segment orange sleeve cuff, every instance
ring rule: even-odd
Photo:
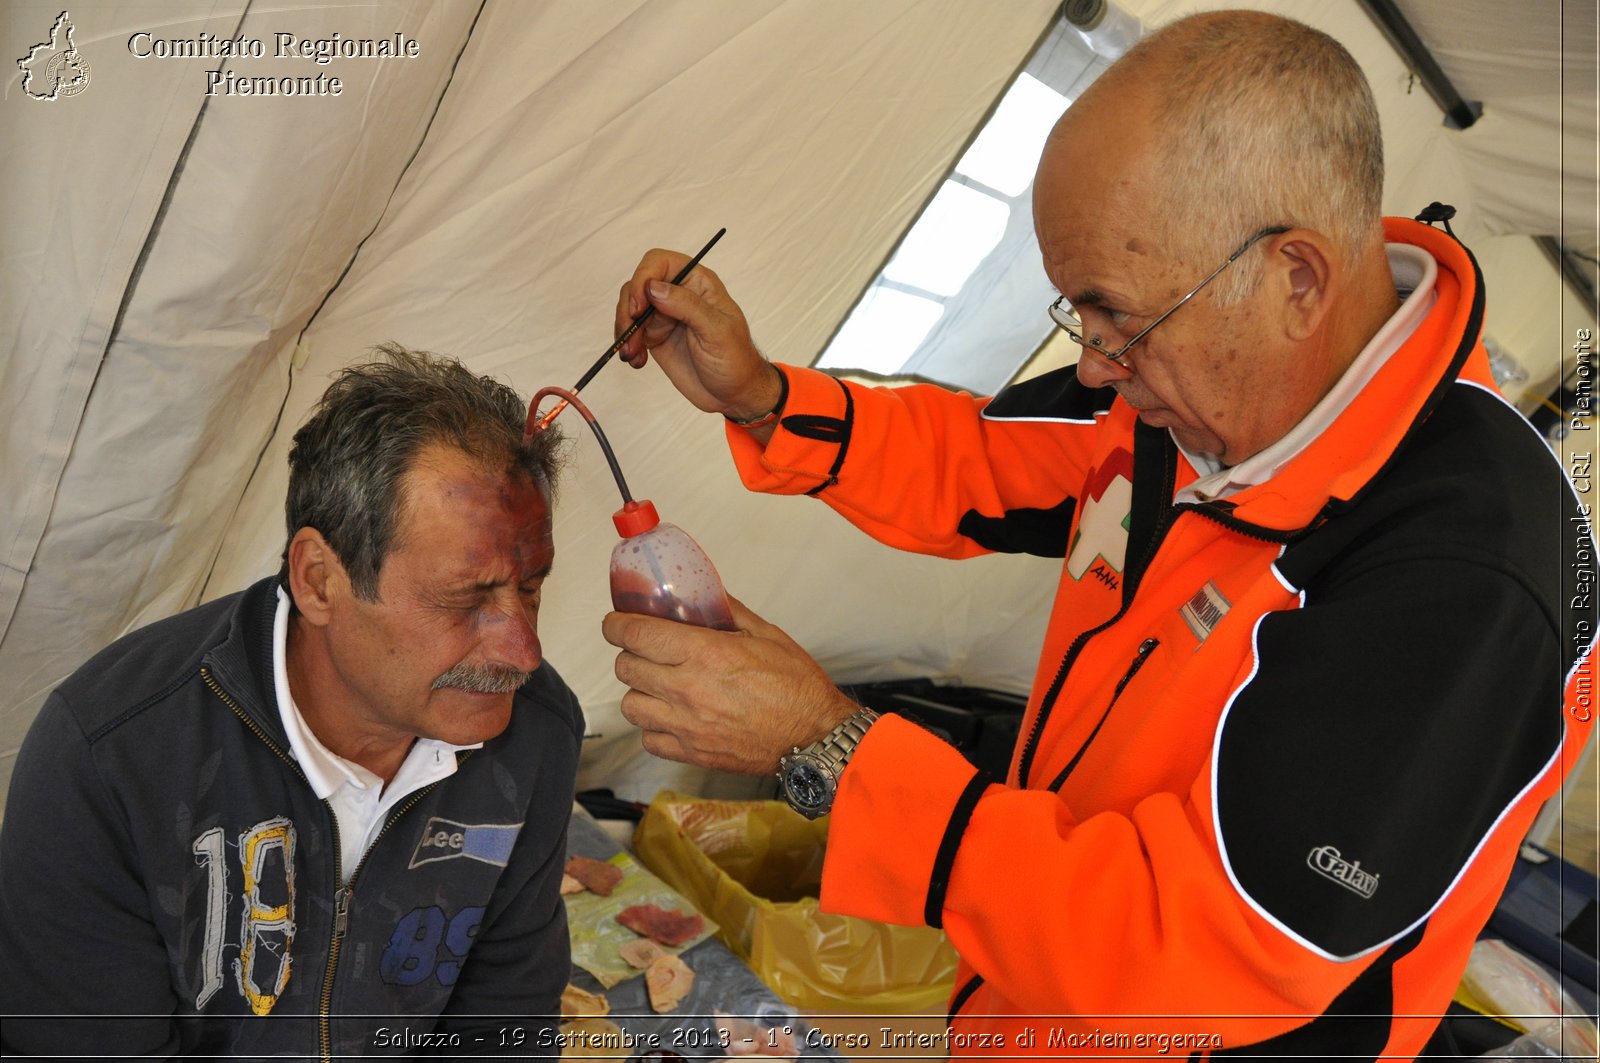
[[[816,491],[829,483],[848,438],[851,402],[846,392],[847,385],[821,371],[773,363],[788,380],[788,394],[778,423],[765,447],[748,431],[730,423],[725,428],[728,443],[742,482],[749,490],[781,494],[799,494]],[[803,436],[786,428],[784,422],[797,415],[812,430]]]
[[[821,892],[822,910],[903,925],[926,925],[930,891],[940,850],[959,807],[976,783],[977,769],[950,745],[902,717],[885,714],[869,730],[842,776],[830,821]],[[892,859],[884,859],[889,848],[897,855]]]

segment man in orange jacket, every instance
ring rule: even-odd
[[[1495,393],[1479,336],[1484,298],[1473,258],[1446,230],[1380,215],[1382,148],[1372,95],[1349,54],[1324,34],[1269,14],[1229,12],[1187,18],[1137,45],[1070,108],[1048,142],[1034,188],[1035,219],[1046,270],[1062,294],[1049,312],[1085,348],[1078,364],[980,400],[931,387],[865,388],[760,357],[739,309],[710,270],[669,285],[685,256],[651,251],[621,293],[618,331],[648,304],[658,313],[624,350],[635,366],[652,356],[691,403],[727,417],[730,448],[749,488],[817,496],[886,544],[957,558],[1000,549],[1062,556],[1065,565],[1009,777],[985,778],[948,745],[906,721],[859,709],[783,633],[737,605],[738,633],[716,632],[615,612],[605,619],[628,716],[653,754],[725,770],[779,773],[787,799],[808,815],[832,810],[823,907],[888,922],[943,926],[962,959],[947,1045],[954,1053],[1083,1056],[1145,1052],[1371,1058],[1415,1055],[1438,1023],[1540,803],[1554,794],[1589,729],[1593,627],[1562,581],[1589,542],[1588,517],[1541,438]]]

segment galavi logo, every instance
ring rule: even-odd
[[[79,94],[87,88],[90,80],[90,67],[73,42],[74,26],[67,11],[62,11],[51,28],[49,39],[32,47],[26,55],[16,61],[22,73],[21,89],[29,98],[49,102]]]
[[[1379,885],[1379,875],[1361,869],[1359,861],[1351,862],[1345,860],[1334,846],[1324,845],[1311,850],[1307,858],[1307,863],[1312,869],[1364,898],[1371,899]]]

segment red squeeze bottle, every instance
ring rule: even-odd
[[[711,561],[695,541],[674,524],[662,523],[651,501],[628,501],[612,518],[623,540],[613,548],[610,566],[610,583],[613,606],[619,611],[653,616],[721,630],[736,630],[726,593]]]

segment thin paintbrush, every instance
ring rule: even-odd
[[[594,363],[571,390],[575,393],[581,391],[634,334],[655,312],[654,306],[650,305],[632,321],[630,325]],[[691,272],[726,232],[725,227],[719,229],[706,244],[673,279],[673,285],[681,285]],[[524,432],[528,439],[549,425],[568,405],[568,401],[563,399]],[[530,409],[530,422],[535,411]]]

